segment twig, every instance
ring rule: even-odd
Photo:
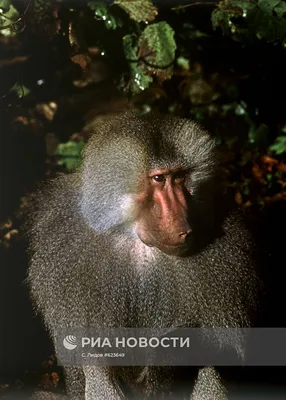
[[[30,57],[28,56],[17,56],[11,59],[7,59],[1,60],[0,58],[0,68],[3,67],[9,66],[11,65],[25,62]]]
[[[171,8],[171,10],[176,10],[183,9],[194,6],[203,5],[215,5],[220,1],[218,0],[210,2],[207,1],[197,2],[189,4],[183,5],[179,5]]]

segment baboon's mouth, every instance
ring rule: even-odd
[[[183,256],[188,253],[190,245],[186,243],[177,245],[171,245],[163,244],[164,243],[155,246],[162,252],[168,255],[175,256]]]
[[[168,242],[161,242],[157,241],[155,237],[151,236],[148,241],[143,239],[137,231],[137,235],[141,241],[143,243],[147,246],[151,248],[156,248],[162,252],[168,255],[181,256],[183,256],[187,254],[190,248],[191,244],[193,240],[193,237],[191,233],[187,236],[184,242],[179,243],[175,244],[171,244]]]

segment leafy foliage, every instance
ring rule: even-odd
[[[215,29],[220,27],[223,33],[226,34],[232,33],[237,39],[240,36],[247,36],[251,35],[264,40],[273,42],[277,40],[282,42],[286,40],[286,25],[284,17],[286,6],[284,0],[259,0],[256,2],[249,0],[236,1],[224,0],[218,4],[218,8],[215,9],[212,14],[212,22]]]
[[[1,61],[4,73],[2,96],[5,106],[15,105],[28,108],[14,117],[13,123],[19,128],[19,123],[33,131],[44,130],[43,137],[55,128],[58,144],[50,144],[50,157],[57,155],[57,164],[71,171],[79,164],[83,140],[66,140],[82,127],[74,127],[74,122],[85,121],[83,110],[94,107],[92,102],[78,105],[74,98],[93,91],[101,75],[109,82],[113,81],[143,113],[153,109],[193,118],[206,126],[216,137],[216,141],[223,149],[227,162],[228,178],[237,191],[237,197],[242,204],[254,204],[258,184],[263,198],[271,191],[284,193],[285,171],[283,161],[285,154],[285,112],[280,98],[285,94],[286,4],[284,0],[226,0],[203,3],[195,2],[180,4],[180,0],[170,9],[165,5],[160,9],[162,2],[149,0],[86,0],[79,5],[72,0],[58,1],[35,0],[31,1],[0,0],[0,33],[8,39],[13,39],[20,50],[15,57],[10,57],[10,48]],[[63,117],[63,96],[70,97],[67,102],[72,110]],[[70,117],[72,121],[62,131],[62,118],[66,122]]]
[[[99,20],[103,20],[105,22],[105,26],[107,29],[111,29],[113,30],[117,28],[122,26],[122,22],[119,18],[115,18],[109,10],[109,9],[104,0],[100,1],[98,1],[88,2],[88,7],[92,10],[94,11],[94,18]]]
[[[124,49],[126,57],[130,64],[131,74],[131,89],[133,93],[137,93],[142,90],[146,89],[153,80],[155,76],[161,81],[172,78],[172,68],[175,57],[176,44],[174,38],[174,32],[170,26],[165,22],[160,22],[146,27],[138,40],[135,34],[127,35],[123,38]]]
[[[2,11],[0,12],[4,14],[7,13],[9,11],[11,4],[10,0],[0,0],[0,8]]]
[[[134,93],[138,93],[142,90],[146,89],[153,80],[151,76],[146,75],[144,70],[141,65],[138,64],[139,60],[137,56],[138,50],[138,46],[137,37],[131,33],[130,35],[126,35],[123,39],[124,50],[127,60],[130,60],[130,67],[131,79],[129,85],[130,90]]]
[[[138,22],[144,21],[145,22],[149,21],[149,22],[153,21],[156,17],[158,13],[157,8],[153,5],[151,0],[115,0],[113,4],[116,4],[122,8],[129,14],[130,18]]]
[[[175,56],[176,44],[174,38],[174,32],[170,25],[165,22],[159,22],[159,23],[147,26],[139,40],[139,57],[145,59],[150,64],[162,69],[169,68],[170,64],[174,63]],[[161,75],[156,68],[155,74]]]
[[[285,18],[286,12],[286,3],[282,1],[278,1],[280,2],[274,7],[274,10],[278,16],[278,17],[282,18],[284,16]]]
[[[282,136],[278,136],[276,139],[276,143],[270,146],[270,150],[274,151],[277,154],[281,154],[286,153],[286,135]]]
[[[66,167],[68,171],[72,171],[79,167],[79,166],[81,162],[81,155],[84,145],[84,141],[78,141],[80,142],[72,141],[67,141],[69,142],[59,144],[58,148],[57,149],[56,154],[59,158],[58,164]]]
[[[11,92],[15,92],[19,98],[25,97],[25,96],[29,95],[31,91],[26,87],[23,85],[19,84],[15,84],[11,89]]]
[[[0,27],[1,33],[5,36],[13,36],[17,33],[15,31],[16,29],[14,23],[16,23],[19,17],[19,13],[11,3],[10,0],[0,0],[0,12],[1,10],[0,19]],[[9,28],[12,23],[13,25],[13,29]]]

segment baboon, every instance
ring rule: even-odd
[[[30,241],[31,261],[28,277],[32,298],[53,338],[58,327],[88,326],[99,327],[163,327],[167,326],[206,327],[250,327],[257,310],[259,294],[259,281],[254,260],[252,240],[237,208],[227,207],[226,196],[220,173],[214,141],[202,128],[192,121],[178,117],[149,114],[138,116],[132,110],[93,122],[86,129],[92,134],[84,151],[82,165],[76,173],[62,176],[44,186],[35,197],[35,208],[30,223]],[[72,399],[99,399],[118,400],[124,398],[165,398],[172,395],[172,367],[90,367],[69,367],[65,369],[68,396]],[[200,369],[193,388],[190,384],[188,397],[194,400],[222,400],[228,398],[217,369],[207,366]],[[238,352],[239,345],[234,338],[232,346]]]

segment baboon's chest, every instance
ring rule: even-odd
[[[183,288],[182,283],[179,283],[172,270],[165,268],[154,268],[153,272],[147,271],[140,271],[137,276],[136,285],[136,297],[135,307],[132,309],[133,317],[138,320],[139,326],[153,327],[152,326],[160,327],[177,326],[189,322],[191,312],[190,307],[191,290],[189,282],[190,278],[186,277]]]

